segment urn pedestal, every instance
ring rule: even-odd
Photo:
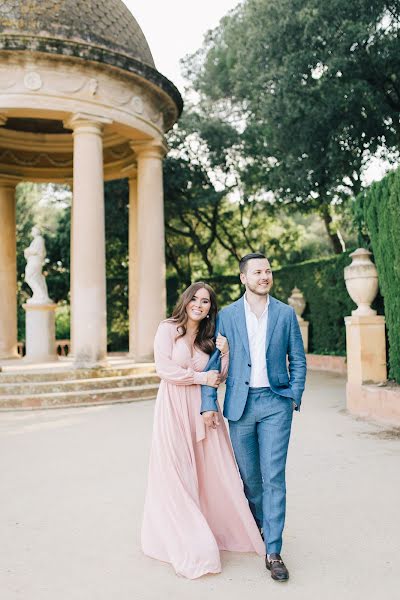
[[[348,383],[361,385],[365,383],[380,383],[386,381],[387,377],[386,360],[385,317],[376,315],[366,316],[354,316],[345,317],[346,335],[347,369],[347,377]]]
[[[385,318],[377,315],[370,305],[375,298],[378,291],[378,274],[375,266],[371,259],[371,252],[360,247],[350,255],[352,263],[344,269],[344,276],[347,289],[351,298],[357,305],[357,309],[352,311],[352,316],[345,317],[348,376],[348,382],[361,385],[366,382],[376,383],[385,381],[387,377],[386,364]]]
[[[357,309],[353,310],[351,316],[345,317],[347,362],[347,376],[346,397],[348,410],[354,414],[365,416],[381,416],[386,412],[379,405],[379,395],[376,396],[377,402],[368,403],[366,391],[371,387],[364,384],[376,384],[385,382],[387,378],[386,357],[385,322],[384,316],[379,316],[370,306],[374,299],[378,290],[378,276],[376,268],[370,259],[371,253],[367,250],[360,248],[351,254],[352,264],[344,269],[346,286],[350,296],[357,305]]]

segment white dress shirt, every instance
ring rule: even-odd
[[[267,371],[266,362],[266,340],[268,321],[269,295],[268,297],[265,308],[259,319],[253,311],[247,301],[245,294],[244,299],[245,315],[251,361],[250,387],[270,387]]]

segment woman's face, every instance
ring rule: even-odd
[[[195,292],[192,298],[189,302],[186,307],[186,311],[188,318],[196,322],[200,322],[202,320],[207,317],[211,307],[210,294],[205,288],[201,288]]]

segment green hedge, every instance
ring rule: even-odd
[[[363,209],[364,217],[370,238],[375,261],[378,272],[380,290],[383,297],[389,344],[389,376],[400,383],[400,169],[389,174],[379,182],[375,183],[358,197],[358,203]]]
[[[346,339],[344,317],[350,315],[352,310],[356,308],[347,291],[344,280],[344,268],[351,263],[349,252],[322,259],[308,261],[295,265],[286,266],[275,272],[274,295],[281,300],[286,302],[294,287],[298,287],[302,292],[306,301],[306,307],[302,317],[310,323],[309,330],[309,351],[318,354],[346,355]],[[383,312],[382,298],[378,296],[373,306],[381,315]]]
[[[350,315],[352,310],[356,307],[348,295],[344,280],[344,267],[350,264],[349,251],[342,254],[283,267],[274,271],[274,286],[272,292],[274,296],[286,303],[294,287],[298,287],[303,293],[307,303],[303,316],[310,323],[309,330],[309,351],[313,353],[346,355],[346,346],[344,317]],[[222,276],[205,279],[215,288],[221,308],[236,299],[244,292],[237,276]],[[169,313],[171,312],[179,294],[185,286],[176,277],[168,278],[167,287]],[[379,295],[374,304],[379,314],[383,313],[382,299]]]

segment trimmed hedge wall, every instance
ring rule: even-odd
[[[302,292],[306,301],[306,307],[302,317],[309,322],[309,352],[321,354],[346,355],[346,340],[344,318],[356,307],[346,291],[343,268],[352,262],[347,253],[323,259],[309,261],[295,265],[286,266],[276,272],[273,293],[279,299],[286,302],[294,287],[298,287]]]
[[[356,306],[349,297],[344,282],[344,267],[350,264],[349,251],[342,254],[283,267],[274,271],[274,285],[271,294],[286,303],[294,287],[298,287],[303,293],[307,303],[303,318],[310,322],[309,331],[309,352],[320,354],[327,354],[346,355],[346,346],[344,317],[349,315]],[[243,291],[238,276],[222,276],[205,279],[215,290],[221,307],[239,298]],[[186,285],[180,286],[178,278],[169,278],[167,284],[169,314],[171,312],[179,294]],[[379,314],[383,313],[382,299],[379,295],[374,304]]]
[[[344,268],[352,263],[348,252],[319,260],[312,260],[297,264],[284,267],[275,272],[275,281],[273,291],[276,297],[285,302],[290,295],[294,286],[298,287],[304,295],[307,304],[302,317],[310,323],[309,330],[309,351],[317,354],[346,355],[346,339],[344,317],[351,315],[351,311],[356,308],[347,291],[344,279]],[[379,314],[383,314],[383,304],[382,297],[378,294],[373,306]]]
[[[400,168],[398,170],[389,174],[379,182],[375,183],[359,195],[357,200],[362,207],[378,272],[380,289],[384,303],[384,311],[387,327],[389,343],[389,377],[400,383]]]

